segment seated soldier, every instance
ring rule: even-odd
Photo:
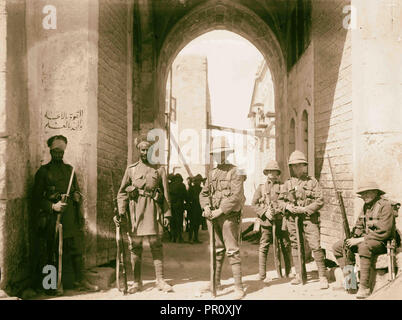
[[[370,294],[370,288],[369,284],[370,274],[370,268],[373,256],[388,252],[386,246],[386,242],[394,236],[395,232],[395,219],[393,209],[390,201],[382,197],[385,192],[380,189],[375,182],[370,182],[363,183],[358,189],[357,194],[363,199],[364,203],[363,209],[358,219],[354,228],[352,238],[346,240],[346,245],[351,248],[352,252],[359,254],[360,260],[360,285],[356,297],[359,299],[366,299]],[[338,241],[333,246],[334,254],[340,267],[344,269],[345,263],[345,258],[343,255],[343,241]]]

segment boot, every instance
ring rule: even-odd
[[[328,282],[327,277],[320,277],[320,289],[328,289],[329,287],[329,286]]]
[[[132,286],[128,289],[128,293],[133,294],[142,290],[141,270],[141,256],[137,255],[132,252],[131,253],[131,263],[133,270],[133,274],[134,282]]]
[[[326,273],[325,258],[324,253],[322,249],[317,250],[313,251],[313,256],[317,266],[320,282],[320,289],[328,289],[329,287],[327,278]]]
[[[238,300],[242,299],[245,295],[245,294],[242,282],[242,278],[241,265],[240,263],[235,263],[237,264],[232,264],[232,270],[234,279],[235,287],[234,300]]]
[[[216,259],[216,271],[215,275],[216,285],[216,289],[217,291],[221,291],[222,290],[222,286],[220,282],[221,278],[221,274],[224,260],[224,255],[223,257],[217,256]],[[203,293],[211,292],[211,285],[210,280],[205,286],[201,288],[200,292]]]
[[[296,255],[293,251],[292,254],[293,260],[296,274],[295,276],[290,283],[292,284],[290,285],[297,285],[302,284],[302,281],[300,277],[300,270],[298,260],[297,250],[296,253]]]
[[[298,285],[302,284],[302,282],[300,278],[300,274],[298,273],[296,273],[295,277],[294,277],[290,283],[292,284],[290,285]]]
[[[133,294],[142,290],[142,281],[138,281],[140,282],[134,282],[133,285],[128,288],[128,292],[129,294]]]
[[[360,256],[360,284],[358,292],[356,298],[360,299],[364,299],[368,297],[370,294],[370,288],[369,284],[370,276],[370,271],[371,263],[370,258]]]
[[[361,285],[357,293],[356,298],[359,299],[365,299],[369,297],[370,295],[370,288],[366,288],[362,286]]]
[[[154,260],[154,264],[156,276],[156,285],[159,291],[168,292],[172,292],[173,290],[172,286],[171,286],[167,283],[165,281],[163,277],[163,261],[161,260]]]
[[[74,284],[77,290],[78,289],[80,291],[90,291],[94,292],[99,291],[99,287],[96,285],[91,284],[90,282],[86,280],[83,280],[79,282],[75,282],[75,284]]]
[[[345,266],[345,258],[342,256],[338,257],[335,257],[337,262],[338,266],[343,270]]]

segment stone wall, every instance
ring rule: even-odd
[[[112,174],[113,178],[114,196],[115,197],[121,182],[127,163],[128,148],[127,133],[127,92],[128,88],[127,75],[129,70],[127,62],[128,46],[128,0],[100,0],[99,5],[99,41],[98,46],[99,50],[98,57],[98,112],[97,163],[98,171],[97,186],[97,265],[105,263],[114,258],[115,253],[112,197]]]
[[[45,142],[51,135],[62,134],[67,137],[68,143],[64,158],[65,162],[74,166],[77,174],[79,184],[84,197],[81,209],[86,219],[86,266],[96,265],[96,198],[97,186],[96,182],[97,134],[97,58],[98,50],[97,46],[98,10],[97,1],[72,0],[67,2],[62,0],[55,0],[51,2],[52,7],[49,12],[49,1],[27,1],[26,28],[28,66],[28,101],[29,109],[26,113],[29,117],[29,130],[30,174],[31,180],[37,169],[50,160],[49,150]]]
[[[353,200],[353,139],[352,79],[351,54],[351,33],[343,26],[346,15],[343,11],[346,6],[350,5],[350,1],[344,0],[335,1],[317,1],[313,3],[313,12],[312,23],[313,27],[314,67],[314,108],[315,174],[324,189],[325,205],[321,212],[321,238],[323,247],[328,249],[342,234],[342,224],[341,215],[334,190],[329,168],[327,156],[330,156],[338,189],[342,192],[343,197],[350,224],[353,224],[354,205]]]
[[[30,179],[29,174],[29,150],[28,146],[29,124],[29,117],[27,103],[27,72],[25,26],[25,1],[0,1],[0,8],[1,25],[0,30],[1,51],[0,64],[0,123],[0,242],[0,251],[1,287],[12,295],[18,294],[29,282],[30,267],[28,263],[30,256],[30,235],[28,189]],[[13,41],[6,41],[6,39],[13,39]]]

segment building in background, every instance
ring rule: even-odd
[[[274,88],[270,71],[265,60],[263,60],[260,65],[256,74],[255,82],[248,115],[250,128],[254,129],[256,147],[255,145],[253,156],[251,161],[254,161],[255,175],[254,179],[257,183],[256,188],[259,183],[263,183],[265,179],[262,172],[264,167],[269,160],[276,160],[275,125],[275,111]]]
[[[167,150],[168,158],[168,169],[169,173],[180,173],[183,177],[185,182],[187,177],[199,174],[205,177],[208,171],[209,163],[207,156],[209,148],[209,137],[206,129],[210,120],[210,108],[211,108],[208,84],[208,65],[207,58],[201,55],[179,54],[173,63],[167,82],[166,92],[168,121],[170,125],[170,137],[168,133],[168,140],[170,140],[170,149]]]

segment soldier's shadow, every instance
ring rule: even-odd
[[[276,278],[272,280],[265,282],[260,281],[262,280],[248,280],[244,281],[244,285],[246,289],[246,293],[248,294],[262,290],[264,288],[286,283],[290,282],[292,280],[289,278],[284,278],[286,277],[282,278]]]

